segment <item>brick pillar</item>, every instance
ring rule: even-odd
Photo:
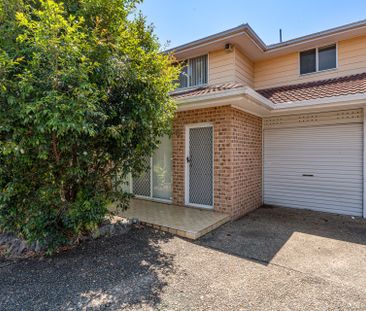
[[[238,217],[251,210],[258,207],[258,202],[261,202],[261,180],[262,176],[261,165],[261,145],[262,141],[261,134],[261,119],[227,106],[178,112],[173,123],[173,135],[172,139],[173,147],[173,203],[184,206],[185,200],[185,126],[190,124],[205,123],[212,123],[214,132],[214,210],[228,213],[234,217]]]

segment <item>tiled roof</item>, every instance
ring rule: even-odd
[[[366,93],[366,73],[352,75],[336,78],[300,84],[295,85],[291,85],[267,89],[257,90],[258,93],[275,103],[283,103],[297,101],[301,101],[321,98],[339,96]]]
[[[219,92],[238,88],[243,87],[243,85],[239,83],[224,83],[226,84],[210,85],[204,86],[196,88],[187,89],[179,91],[175,91],[170,95],[175,99],[180,99],[189,97],[206,95],[210,94],[219,93]]]

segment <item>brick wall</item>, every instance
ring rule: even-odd
[[[262,172],[261,164],[262,152],[261,146],[262,138],[261,119],[228,106],[210,108],[185,111],[177,113],[173,124],[173,204],[184,205],[185,191],[184,187],[185,171],[185,125],[197,123],[212,123],[214,131],[214,210],[229,213],[236,218],[260,206],[262,192],[261,188]]]
[[[235,109],[232,109],[232,124],[233,134],[232,141],[233,163],[233,198],[234,198],[232,210],[232,214],[233,218],[237,218],[262,205],[262,122],[261,118],[249,114]]]

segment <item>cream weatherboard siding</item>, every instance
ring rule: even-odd
[[[338,113],[333,115],[333,124],[331,124],[332,113],[314,114],[304,122],[306,115],[300,116],[284,117],[276,123],[274,119],[264,121],[264,204],[274,205],[357,216],[362,216],[363,208],[363,134],[362,113],[359,109],[360,114],[355,113],[344,114],[342,119]]]
[[[238,82],[248,86],[253,87],[254,85],[254,63],[244,54],[238,49],[237,48],[234,50],[235,58],[235,82]]]
[[[233,52],[228,52],[224,50],[217,51],[209,53],[209,84],[215,85],[216,84],[231,83],[235,82],[252,87],[254,86],[254,63],[244,54],[238,49],[234,48]]]
[[[213,85],[217,84],[221,84],[235,81],[235,62],[234,53],[229,53],[223,50],[219,50],[221,51],[217,51],[209,53],[209,84]]]
[[[256,62],[254,65],[254,85],[255,89],[262,89],[285,85],[303,83],[339,77],[365,72],[366,70],[366,55],[365,51],[366,47],[366,35],[354,38],[337,42],[338,56],[338,65],[336,70],[329,70],[312,74],[300,75],[299,70],[299,53],[297,52],[292,53],[274,58]]]

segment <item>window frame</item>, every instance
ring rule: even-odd
[[[176,89],[179,90],[194,88],[204,86],[209,84],[210,74],[209,61],[210,63],[209,53],[205,54],[204,54],[188,58],[185,59],[179,62],[187,62],[187,86],[179,87]],[[190,81],[191,73],[192,67],[191,69],[190,62],[191,60],[196,58],[203,57],[203,56],[207,56],[207,76],[206,83],[194,85],[190,85]]]
[[[131,173],[129,175],[128,179],[129,185],[129,189],[130,193],[134,195],[136,198],[141,199],[163,203],[166,203],[171,204],[173,201],[173,186],[172,184],[171,193],[171,197],[170,199],[166,199],[157,197],[154,196],[154,191],[153,164],[153,160],[154,154],[149,157],[150,176],[149,174],[150,184],[150,196],[140,195],[134,193],[133,184],[133,177]],[[170,143],[172,146],[172,138],[173,137],[169,136]],[[172,169],[171,173],[172,183],[173,181],[173,171]],[[173,157],[171,160],[171,164],[173,165]]]
[[[335,42],[335,43],[319,46],[300,51],[299,50],[298,57],[298,67],[299,75],[300,77],[315,74],[329,71],[333,71],[338,69],[338,42]],[[327,47],[335,46],[336,58],[336,63],[334,68],[319,70],[319,49],[327,48]],[[312,50],[315,49],[315,67],[316,67],[314,72],[305,73],[301,74],[301,53],[307,51]]]

